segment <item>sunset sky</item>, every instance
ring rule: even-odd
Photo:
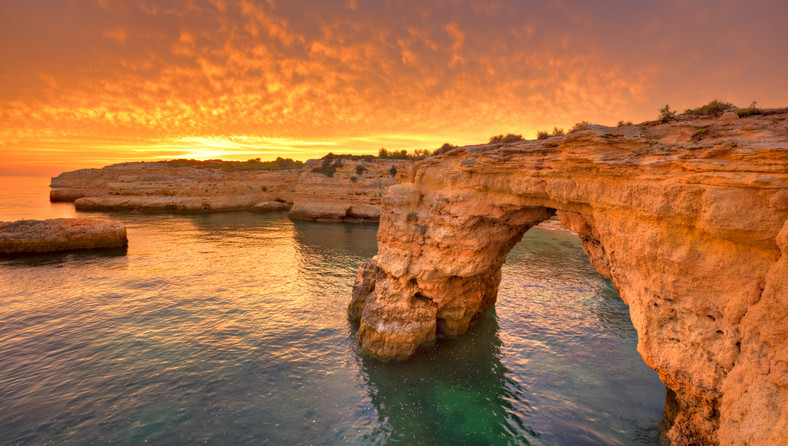
[[[135,0],[32,0],[0,2],[0,174],[46,174],[125,161],[181,158],[270,159],[280,156],[304,160],[328,153],[377,153],[377,149],[435,149],[445,142],[461,145],[486,142],[490,135],[512,131],[534,139],[537,129],[568,127],[581,120],[613,125],[620,120],[654,120],[665,103],[680,111],[718,97],[744,107],[757,100],[759,107],[788,107],[788,3],[781,1],[644,1],[314,0]]]

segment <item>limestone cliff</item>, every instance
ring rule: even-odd
[[[128,243],[126,229],[121,223],[91,219],[50,219],[48,220],[22,220],[14,222],[0,222],[0,254],[37,253],[72,250],[112,248],[126,247]]]
[[[648,365],[657,371],[668,390],[664,431],[675,444],[788,444],[788,187],[788,110],[782,109],[740,119],[730,112],[717,119],[680,118],[670,123],[612,128],[591,124],[547,140],[463,147],[419,162],[398,174],[400,184],[390,187],[382,202],[377,256],[360,268],[348,311],[351,319],[360,321],[358,339],[365,351],[384,360],[405,358],[440,337],[462,335],[477,316],[494,305],[506,254],[529,228],[554,215],[577,234],[595,269],[610,279],[627,305],[639,337],[638,350]]]
[[[331,177],[312,171],[318,162],[308,163],[299,179],[293,199],[294,203],[290,213],[290,218],[325,221],[378,221],[380,214],[381,200],[388,187],[398,182],[393,172],[408,169],[412,162],[403,160],[360,159],[362,160],[342,160]]]
[[[207,212],[240,210],[271,211],[291,208],[290,218],[327,221],[377,221],[380,213],[380,201],[388,186],[397,183],[391,169],[405,169],[412,162],[401,160],[357,159],[343,160],[339,158],[329,175],[312,171],[320,164],[319,159],[309,163],[301,170],[257,171],[223,171],[219,169],[170,166],[164,163],[125,163],[108,166],[101,169],[86,169],[63,173],[52,179],[50,197],[51,201],[74,201],[76,209],[83,211],[130,210],[141,212]]]

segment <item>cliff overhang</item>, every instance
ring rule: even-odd
[[[376,257],[360,268],[347,314],[360,325],[357,336],[364,352],[384,360],[408,358],[418,347],[435,342],[436,337],[461,335],[478,315],[494,305],[506,254],[529,228],[554,215],[577,234],[593,266],[613,283],[628,308],[639,339],[638,350],[647,364],[657,371],[668,390],[664,434],[675,444],[788,444],[788,166],[788,112],[783,109],[741,119],[731,113],[715,118],[684,119],[667,123],[615,128],[591,125],[548,140],[464,147],[415,163],[383,197]]]

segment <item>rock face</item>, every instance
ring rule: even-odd
[[[639,335],[638,350],[647,364],[658,372],[668,391],[663,432],[674,444],[788,444],[788,154],[788,110],[782,109],[744,118],[694,119],[683,117],[670,123],[612,128],[588,124],[560,137],[502,145],[469,146],[418,162],[398,174],[400,183],[391,187],[383,199],[377,255],[359,269],[348,314],[360,323],[357,338],[366,352],[384,360],[408,358],[420,346],[432,344],[438,337],[462,335],[477,316],[494,305],[506,255],[528,229],[553,215],[578,235],[593,266],[613,283],[630,310],[632,322]]]
[[[319,165],[319,161],[310,162],[301,170],[261,171],[234,171],[226,172],[216,169],[168,166],[161,163],[124,163],[97,169],[86,169],[64,173],[52,179],[50,201],[74,201],[76,209],[86,211],[128,210],[140,212],[209,212],[238,210],[271,211],[291,208],[290,217],[296,219],[330,221],[377,221],[380,214],[380,202],[388,186],[397,182],[391,171],[392,167],[400,169],[413,163],[405,160],[374,160],[343,160],[330,176],[312,170]]]
[[[397,183],[396,176],[392,172],[392,167],[396,171],[408,169],[412,162],[405,160],[374,160],[343,160],[332,177],[312,171],[317,163],[309,162],[300,177],[293,199],[294,203],[290,213],[290,218],[323,221],[379,221],[381,207],[381,200],[388,187]]]
[[[159,163],[126,163],[98,169],[88,169],[62,174],[52,180],[52,187],[62,187],[52,191],[50,196],[78,196],[84,192],[84,196],[74,200],[76,209],[84,211],[115,210],[134,210],[140,212],[203,212],[248,209],[262,201],[276,201],[291,202],[299,171],[237,171],[225,172],[215,169],[200,169],[189,167],[168,167]],[[75,174],[79,181],[70,181]],[[92,174],[95,178],[89,181]]]
[[[111,248],[125,247],[128,243],[125,227],[121,223],[90,219],[51,219],[49,220],[24,220],[13,222],[0,222],[0,254],[31,253],[37,253],[72,250]]]

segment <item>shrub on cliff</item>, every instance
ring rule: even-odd
[[[380,148],[379,151],[378,158],[383,159],[408,159],[408,155],[407,150],[403,149],[398,151],[396,150],[392,151],[388,151],[388,150],[384,148]]]
[[[362,175],[363,173],[368,171],[368,169],[362,165],[357,165],[355,169],[356,174],[358,175]]]
[[[287,158],[278,157],[272,161],[261,161],[260,157],[244,161],[228,161],[217,159],[206,160],[182,159],[176,159],[161,162],[172,167],[188,167],[202,169],[220,169],[223,171],[249,171],[272,170],[296,170],[300,169],[304,166],[303,162]]]
[[[452,149],[456,148],[458,146],[448,143],[449,142],[445,143],[439,148],[432,152],[432,155],[438,155],[447,152]]]
[[[617,127],[631,126],[634,124],[630,121],[624,121],[622,120],[618,122]]]
[[[537,140],[543,140],[548,138],[552,136],[564,136],[565,132],[563,128],[554,127],[552,133],[547,132],[549,131],[543,130],[538,130],[537,133]]]
[[[740,117],[745,117],[753,115],[758,115],[762,113],[759,109],[756,108],[757,101],[753,101],[751,105],[749,107],[741,109],[738,109],[734,112]]]
[[[314,167],[310,172],[316,173],[320,173],[328,177],[333,177],[333,176],[337,169],[337,167],[343,167],[340,159],[334,159],[333,154],[329,153],[330,154],[322,158],[320,167]]]
[[[389,172],[392,176],[397,176],[395,175],[399,172],[398,171],[395,166],[392,166]]]
[[[575,123],[571,130],[573,130],[579,127],[586,125],[590,125],[590,122],[585,120]]]
[[[416,149],[412,154],[408,153],[406,149],[390,151],[384,148],[380,148],[377,158],[382,159],[402,159],[417,160],[422,159],[430,155],[430,151],[426,149]]]
[[[722,114],[726,110],[733,108],[736,108],[734,104],[730,102],[715,99],[702,106],[692,109],[686,110],[684,114],[702,116],[714,116]]]
[[[664,107],[659,109],[660,114],[659,117],[659,121],[665,123],[666,123],[674,119],[675,115],[676,115],[676,111],[670,109],[669,105],[667,103]]]
[[[522,135],[509,133],[505,135],[501,134],[490,137],[489,143],[510,143],[522,140],[524,139]]]

